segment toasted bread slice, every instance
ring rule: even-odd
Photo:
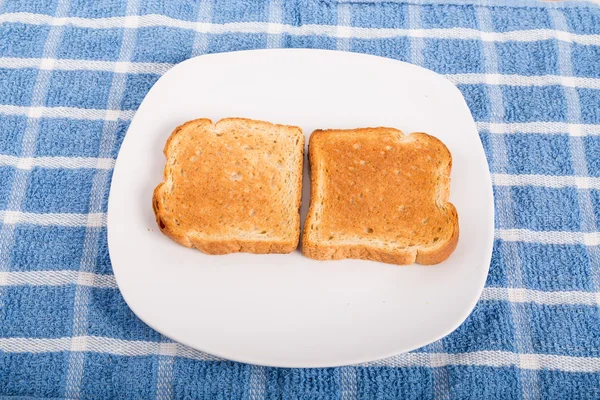
[[[301,195],[304,137],[301,128],[239,118],[227,118],[214,123],[208,119],[192,120],[176,128],[167,141],[164,150],[167,161],[164,172],[164,181],[156,187],[153,197],[153,205],[158,225],[164,234],[186,247],[194,247],[208,254],[225,254],[235,252],[266,253],[289,253],[298,247],[300,224],[299,210]]]
[[[456,247],[459,235],[458,216],[455,207],[448,202],[452,159],[450,152],[440,140],[424,133],[413,133],[406,136],[400,130],[389,128],[367,128],[348,130],[317,130],[311,135],[309,145],[309,158],[311,170],[311,195],[310,206],[303,233],[302,251],[308,257],[321,260],[351,258],[372,260],[395,264],[437,264],[447,259]]]

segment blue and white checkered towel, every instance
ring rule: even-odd
[[[467,0],[386,1],[368,0],[96,0],[0,0],[0,313],[0,395],[39,398],[124,399],[128,398],[277,399],[598,399],[600,394],[600,8],[590,3],[544,3],[533,0],[490,0],[477,4]],[[138,320],[125,304],[115,284],[107,251],[105,217],[111,173],[117,153],[133,114],[152,84],[172,65],[199,54],[268,47],[309,47],[363,52],[408,61],[444,74],[460,88],[473,112],[492,172],[496,205],[496,239],[490,274],[481,300],[468,320],[450,336],[419,350],[368,365],[326,369],[286,369],[266,368],[219,360],[168,340]]]

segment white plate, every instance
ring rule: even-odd
[[[493,202],[491,180],[484,152],[469,110],[459,90],[442,76],[420,67],[388,59],[350,53],[313,50],[260,50],[201,56],[179,64],[163,75],[150,91],[135,116],[124,141],[114,171],[108,209],[108,242],[116,281],[128,305],[146,324],[177,341],[220,357],[249,363],[287,367],[324,367],[366,362],[415,349],[445,336],[458,327],[471,312],[485,284],[493,243]],[[458,210],[461,233],[457,249],[447,261],[437,266],[396,266],[357,260],[319,262],[303,257],[299,250],[289,255],[262,255],[240,254],[212,256],[180,246],[161,234],[156,225],[151,205],[152,190],[161,181],[165,160],[161,150],[174,127],[192,118],[209,117],[215,121],[232,115],[301,126],[308,137],[315,128],[347,128],[381,126],[401,128],[404,132],[423,131],[439,137],[453,154],[451,200]],[[309,203],[306,166],[302,215]]]

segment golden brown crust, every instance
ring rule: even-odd
[[[442,247],[434,249],[419,249],[416,258],[416,262],[423,265],[431,265],[438,264],[446,260],[454,251],[458,243],[459,235],[458,215],[456,209],[452,203],[447,203],[447,206],[451,215],[452,234],[450,238]]]
[[[351,258],[364,259],[396,264],[437,264],[447,259],[456,247],[459,235],[458,216],[455,207],[448,201],[450,188],[451,154],[440,140],[424,133],[416,133],[406,136],[397,129],[380,127],[349,130],[317,130],[310,136],[309,157],[311,172],[311,200],[302,240],[302,251],[308,257],[321,260]]]
[[[177,127],[166,141],[164,152],[167,161],[164,172],[164,181],[155,188],[152,201],[157,223],[162,232],[171,239],[186,247],[193,247],[209,254],[225,254],[235,252],[268,253],[289,253],[297,247],[300,233],[299,211],[301,195],[304,136],[300,128],[241,118],[226,118],[214,124],[208,119],[191,120]]]
[[[207,254],[220,255],[238,252],[244,252],[258,254],[283,254],[290,253],[297,248],[297,241],[283,242],[273,242],[253,240],[244,240],[240,239],[236,240],[227,239],[219,240],[205,240],[191,236],[190,238],[192,246]]]
[[[175,232],[170,229],[168,225],[164,221],[162,216],[164,213],[161,200],[160,199],[162,195],[161,191],[164,184],[160,183],[153,192],[153,200],[152,198],[153,208],[157,224],[161,232],[173,240],[177,242],[186,247],[191,247],[191,243],[189,243],[183,235],[179,235]]]

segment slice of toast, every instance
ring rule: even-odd
[[[189,121],[176,128],[167,141],[164,150],[167,161],[164,171],[164,181],[156,187],[153,197],[153,205],[158,225],[163,233],[183,246],[196,248],[208,254],[225,254],[235,252],[266,253],[289,253],[297,248],[300,234],[300,223],[299,210],[301,199],[304,136],[300,127],[279,125],[267,122],[236,118],[227,118],[214,123],[208,119],[200,119]]]
[[[448,202],[452,159],[450,152],[441,141],[425,133],[413,133],[406,136],[400,130],[380,127],[348,130],[317,130],[310,136],[309,157],[311,172],[311,195],[310,206],[303,233],[302,250],[307,257],[320,260],[351,258],[371,260],[395,264],[437,264],[447,259],[456,247],[459,235],[458,216],[455,207]]]

